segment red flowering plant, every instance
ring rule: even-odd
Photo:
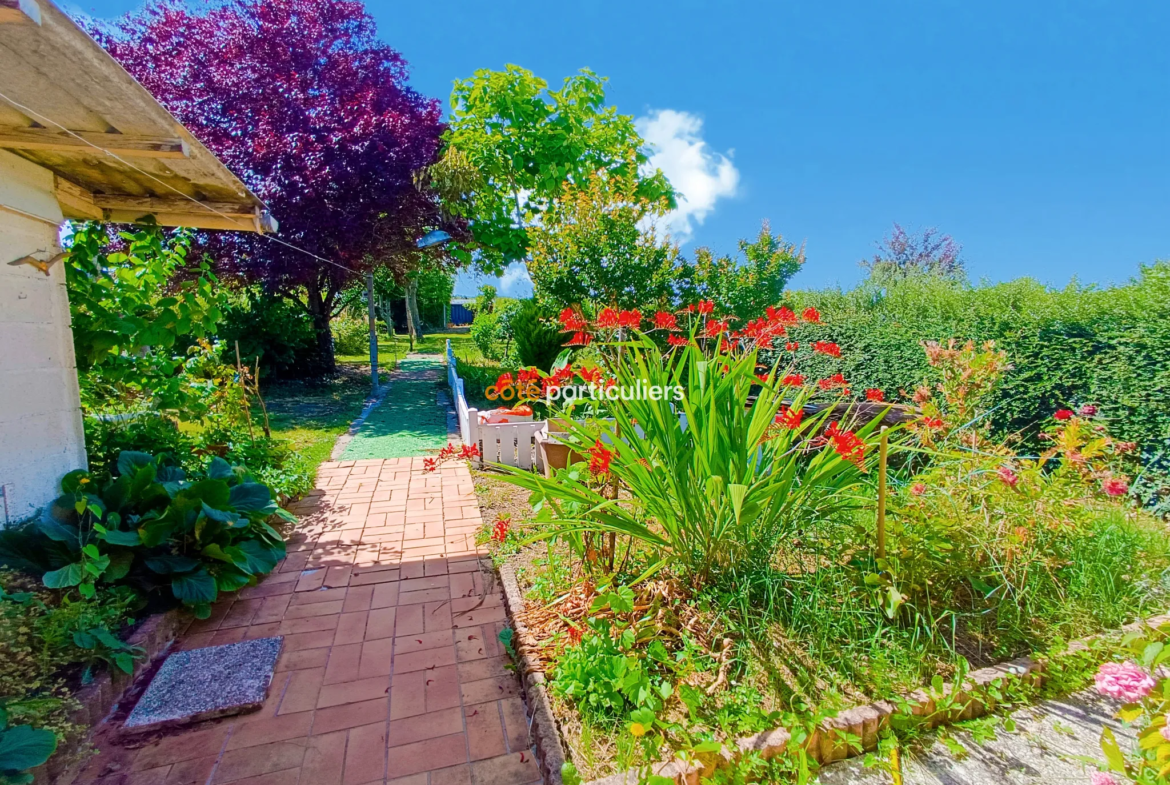
[[[866,504],[855,491],[870,480],[878,419],[859,425],[848,406],[813,407],[814,397],[840,401],[846,383],[842,378],[827,390],[797,374],[790,357],[787,365],[759,366],[760,347],[783,346],[787,325],[820,319],[820,314],[798,315],[781,307],[736,328],[705,302],[692,308],[635,319],[620,311],[603,311],[588,326],[605,378],[623,391],[677,390],[677,394],[625,394],[606,400],[607,416],[563,421],[566,431],[557,435],[584,459],[548,477],[504,466],[508,481],[530,490],[536,511],[535,538],[559,538],[571,544],[587,569],[615,570],[614,553],[632,553],[643,574],[664,570],[698,588],[731,568],[766,565],[804,521]],[[663,333],[677,339],[662,347]]]
[[[437,456],[432,458],[424,458],[424,472],[436,472],[444,463],[453,460],[476,460],[482,456],[477,445],[457,445],[448,442],[448,445],[441,449]]]

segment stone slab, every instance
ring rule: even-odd
[[[163,726],[180,725],[259,709],[265,701],[284,638],[279,636],[176,652],[170,655],[160,668],[124,724],[125,729],[133,731],[153,730]]]

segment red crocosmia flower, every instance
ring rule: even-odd
[[[926,485],[920,482],[912,485],[910,489],[910,493],[915,496],[920,496],[925,493],[926,489]]]
[[[620,312],[618,319],[619,326],[623,328],[640,329],[642,318],[641,312],[637,310],[624,310]]]
[[[765,385],[769,383],[769,379],[767,374],[756,374],[756,378],[760,383]]]
[[[1054,418],[1059,421],[1066,421],[1070,419],[1073,415],[1073,411],[1066,409],[1058,409],[1054,414]]]
[[[669,335],[666,340],[670,346],[683,346],[687,345],[689,341],[686,337],[679,335]]]
[[[512,386],[514,382],[513,377],[511,373],[506,372],[498,376],[496,382],[496,387],[501,390]]]
[[[781,384],[785,386],[802,386],[805,382],[805,376],[798,374],[786,374],[781,380]]]
[[[581,642],[583,634],[581,628],[575,625],[569,625],[567,628],[567,632],[569,645],[577,645]]]
[[[571,346],[586,346],[591,342],[592,336],[586,332],[582,331],[579,331],[574,334],[572,338],[566,345]]]
[[[520,384],[526,384],[530,382],[535,382],[541,378],[541,372],[535,368],[531,368],[529,369],[520,369],[517,375],[517,379]]]
[[[1081,406],[1079,410],[1080,415],[1086,417],[1093,417],[1097,414],[1098,408],[1094,405],[1086,404]]]
[[[768,320],[782,326],[791,326],[797,324],[798,320],[794,311],[786,306],[776,309],[770,306],[765,310]]]
[[[494,523],[491,538],[494,542],[503,543],[506,539],[510,526],[510,519],[503,515],[498,515]]]
[[[1108,496],[1115,497],[1125,496],[1129,492],[1128,480],[1123,477],[1109,477],[1102,481],[1102,489]]]
[[[620,318],[618,312],[611,308],[607,307],[600,312],[597,319],[597,326],[601,329],[612,329],[618,326]]]
[[[706,322],[705,331],[705,335],[708,337],[715,337],[723,333],[728,331],[729,326],[727,321],[722,321],[714,319],[710,319]]]
[[[424,472],[434,472],[437,468],[437,459],[431,458],[424,458]]]
[[[804,413],[803,408],[797,408],[785,407],[775,416],[775,423],[793,431],[800,426]]]
[[[838,423],[832,422],[828,427],[824,434],[831,444],[833,448],[842,458],[853,463],[859,467],[863,466],[865,446],[864,442],[853,431],[841,430]]]
[[[460,452],[460,458],[467,460],[476,459],[482,456],[477,445],[462,445]]]
[[[1137,442],[1115,442],[1114,447],[1115,451],[1120,454],[1125,454],[1133,452],[1137,449]]]
[[[929,417],[924,417],[923,422],[926,427],[932,429],[937,429],[943,427],[945,424],[941,418]]]
[[[698,307],[698,312],[703,315],[707,315],[712,313],[714,309],[714,303],[710,300],[704,300],[699,302]]]
[[[1019,481],[1019,477],[1017,473],[1009,467],[1004,466],[997,469],[997,475],[999,479],[1011,488],[1015,488]]]
[[[677,319],[674,313],[663,311],[657,311],[654,317],[654,325],[656,329],[674,330],[678,329]]]
[[[818,386],[823,390],[827,391],[836,388],[847,388],[848,383],[845,379],[842,374],[838,373],[826,378],[818,380]]]
[[[612,451],[606,448],[599,438],[590,450],[591,461],[590,459],[589,471],[593,474],[596,475],[608,474],[613,455]]]
[[[586,320],[578,313],[571,308],[567,307],[560,312],[559,319],[562,325],[562,331],[567,332],[573,332],[583,330],[587,325]]]
[[[803,311],[801,317],[802,315],[803,320],[809,323],[820,323],[821,316],[818,310],[814,307],[810,306]]]
[[[786,342],[786,350],[789,352],[796,352],[799,348],[799,342]]]
[[[841,354],[839,345],[833,342],[814,341],[812,349],[816,353],[821,353],[833,357],[840,358]]]
[[[566,323],[575,316],[574,310],[570,307],[565,307],[560,313],[558,318],[562,325]]]
[[[866,400],[874,402],[885,402],[884,393],[881,389],[871,388],[865,391]]]
[[[577,371],[578,375],[587,383],[594,384],[600,381],[602,377],[602,370],[599,368],[592,368],[580,367]]]
[[[692,303],[687,306],[685,310],[687,314],[694,313],[696,309],[696,305]]]

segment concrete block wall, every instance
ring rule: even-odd
[[[69,471],[87,466],[64,267],[59,261],[47,276],[30,265],[11,266],[8,262],[38,251],[58,253],[58,230],[63,217],[53,192],[53,176],[48,170],[0,150],[0,492],[0,526],[10,525],[33,516],[57,495],[59,479]]]

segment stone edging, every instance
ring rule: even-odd
[[[144,649],[144,656],[136,661],[132,674],[111,670],[102,673],[72,696],[82,705],[70,718],[72,722],[89,728],[85,735],[71,744],[63,745],[46,764],[34,770],[34,785],[67,785],[74,780],[87,760],[83,758],[78,761],[76,753],[83,749],[94,729],[117,707],[125,691],[145,672],[151,669],[162,656],[168,653],[173,642],[190,622],[191,616],[181,608],[175,608],[164,613],[151,616],[144,620],[126,642]]]
[[[538,660],[532,651],[531,637],[526,627],[516,618],[524,606],[524,600],[519,588],[514,569],[511,564],[506,563],[499,568],[508,613],[513,628],[518,672],[524,689],[526,708],[529,714],[530,735],[536,747],[538,762],[545,785],[562,785],[561,769],[566,760],[555,718],[552,712],[545,686],[545,676]]]
[[[525,605],[512,565],[506,564],[499,569],[504,589],[507,608],[515,633],[517,658],[530,716],[531,733],[537,747],[541,769],[546,785],[562,785],[561,768],[566,759],[555,718],[548,700],[543,670],[532,651],[530,634],[516,616]],[[807,753],[822,765],[860,755],[876,748],[880,733],[897,709],[891,701],[877,701],[866,705],[851,708],[821,722],[805,743]],[[1044,681],[1046,660],[1030,657],[1021,658],[976,670],[968,674],[966,683],[977,689],[958,693],[956,700],[965,703],[964,708],[931,719],[929,726],[935,727],[982,716],[994,707],[994,700],[979,690],[1003,679],[1016,679],[1038,686]],[[785,752],[791,737],[783,727],[737,739],[736,750],[702,756],[701,763],[687,764],[677,759],[654,766],[656,775],[672,778],[678,785],[699,785],[701,777],[710,777],[716,768],[745,753],[756,752],[766,759]],[[936,711],[935,701],[920,688],[905,697],[911,702],[911,713],[916,716],[930,715]],[[584,785],[637,785],[640,779],[638,769],[632,769],[589,782]],[[1123,626],[1118,632],[1129,632],[1170,622],[1168,613]],[[1069,645],[1069,652],[1085,650],[1092,641],[1115,633],[1108,632],[1075,641]],[[847,743],[845,734],[861,739],[861,749]],[[955,686],[947,682],[942,693],[948,697],[954,694]]]

